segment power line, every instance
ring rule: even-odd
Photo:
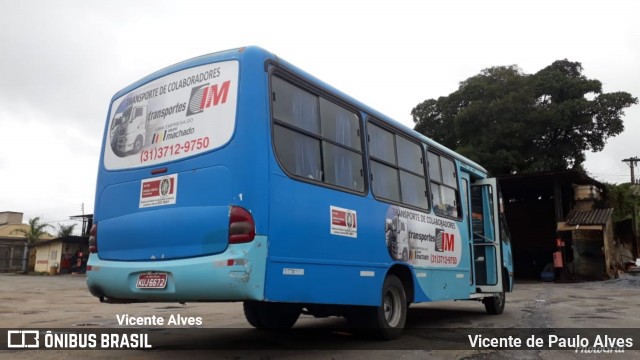
[[[77,219],[67,219],[65,220],[60,220],[44,221],[47,223],[51,223],[68,222],[80,222],[83,220]]]
[[[598,181],[610,183],[614,184],[617,183],[626,182],[628,178],[628,175],[616,174],[605,174],[589,172],[589,175],[593,178],[598,180]]]

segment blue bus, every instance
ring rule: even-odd
[[[504,310],[505,294],[513,289],[513,270],[510,241],[497,182],[481,166],[372,109],[269,52],[257,47],[244,47],[194,58],[157,71],[116,93],[110,103],[101,151],[86,280],[91,293],[105,303],[214,301],[242,301],[248,323],[262,329],[291,328],[302,313],[318,317],[339,316],[372,330],[380,338],[391,339],[401,336],[410,303],[465,299],[482,302],[489,313],[498,314]]]

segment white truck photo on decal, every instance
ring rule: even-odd
[[[390,255],[393,259],[407,262],[414,265],[438,267],[456,267],[460,262],[462,251],[461,239],[457,224],[453,221],[417,211],[396,206],[389,206],[385,221],[385,234],[386,244]]]
[[[408,234],[407,229],[408,229],[406,221],[396,216],[391,219],[386,219],[385,233],[387,244],[390,253],[393,258],[397,260],[408,261],[410,251]]]
[[[147,119],[147,105],[135,106],[129,105],[124,111],[115,114],[114,119],[111,125],[110,134],[110,142],[112,150],[117,156],[122,157],[129,153],[135,154],[140,151],[148,138],[147,133],[149,130]]]

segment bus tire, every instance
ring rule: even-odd
[[[258,307],[257,302],[253,301],[245,301],[243,304],[243,309],[246,320],[248,321],[250,325],[258,329],[263,329],[262,323],[260,319]]]
[[[504,290],[503,292],[497,294],[491,297],[484,298],[483,302],[485,306],[486,311],[490,314],[497,315],[503,313],[505,306],[506,298]]]
[[[243,308],[246,320],[253,326],[258,329],[289,329],[295,324],[301,313],[301,307],[295,304],[271,302],[253,301],[245,301],[243,304]]]
[[[382,302],[381,306],[375,307],[373,319],[375,320],[374,325],[377,331],[376,335],[381,339],[386,340],[391,340],[400,337],[403,331],[406,321],[408,309],[407,306],[407,300],[404,285],[396,275],[388,275],[385,279],[382,290]]]

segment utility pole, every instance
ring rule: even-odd
[[[635,168],[640,160],[637,156],[626,159],[621,160],[629,165],[630,169],[632,198],[636,193],[636,186],[638,186],[638,182],[636,182],[635,175]],[[632,231],[635,238],[635,246],[636,252],[635,256],[640,256],[640,245],[638,242],[638,232],[637,209],[635,203],[635,199],[633,199],[632,222]]]
[[[640,160],[637,156],[630,158],[621,160],[624,162],[630,167],[631,180],[631,184],[637,184],[635,178],[635,172],[634,170]]]

